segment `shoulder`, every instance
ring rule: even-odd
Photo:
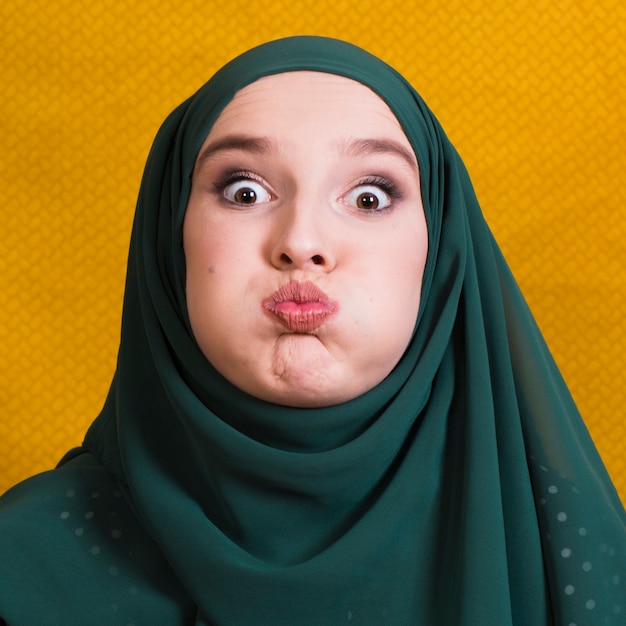
[[[81,461],[41,474],[19,484],[0,498],[0,616],[10,626],[72,623],[89,625],[103,624],[160,623],[183,624],[185,608],[190,604],[178,581],[156,546],[136,519],[119,486],[93,458],[86,455]]]

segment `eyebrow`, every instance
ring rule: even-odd
[[[241,151],[262,154],[279,151],[279,147],[275,141],[267,137],[261,136],[235,135],[229,135],[223,138],[208,144],[200,153],[197,158],[194,171],[200,170],[205,162],[220,152],[235,151]],[[340,144],[340,151],[346,154],[356,157],[380,154],[392,154],[400,157],[413,169],[418,170],[418,165],[414,154],[399,143],[389,139],[368,138],[348,140]]]
[[[388,139],[354,139],[343,144],[342,149],[346,154],[356,156],[363,156],[381,154],[394,154],[400,157],[413,169],[418,170],[418,164],[414,154],[399,143]]]
[[[274,141],[269,138],[261,136],[233,135],[228,135],[223,138],[209,144],[201,151],[196,160],[194,171],[196,171],[202,167],[205,162],[220,152],[235,151],[241,151],[262,154],[273,151],[277,151],[278,147]]]

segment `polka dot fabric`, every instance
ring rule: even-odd
[[[583,494],[562,475],[546,466],[537,463],[535,470],[538,504],[537,508],[546,551],[557,555],[558,563],[548,562],[549,578],[555,588],[552,595],[556,600],[555,611],[559,618],[557,623],[569,626],[584,626],[590,624],[622,624],[626,622],[626,585],[621,567],[626,557],[626,544],[607,544],[606,536],[599,530],[605,527],[606,519],[588,507]],[[608,571],[608,576],[598,578],[595,574],[596,570]],[[568,600],[560,606],[559,598]]]
[[[105,472],[84,456],[61,469],[42,474],[30,481],[27,491],[18,486],[5,495],[3,506],[12,513],[0,515],[0,534],[16,538],[10,546],[3,545],[1,572],[3,592],[0,598],[0,615],[8,626],[34,626],[46,614],[46,624],[75,624],[111,626],[140,626],[144,624],[172,624],[193,623],[194,609],[185,598],[176,579],[158,550],[137,522],[122,493]],[[58,602],[50,603],[49,597],[56,597]],[[14,606],[22,607],[17,614]]]

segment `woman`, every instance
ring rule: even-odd
[[[80,449],[69,452],[56,470],[29,480],[4,495],[0,517],[3,577],[0,586],[0,614],[8,624],[397,624],[548,625],[617,624],[624,619],[624,511],[554,363],[482,217],[466,171],[436,120],[404,79],[379,60],[344,42],[299,36],[263,45],[234,60],[170,115],[157,136],[146,167],[132,235],[118,366],[107,402]]]

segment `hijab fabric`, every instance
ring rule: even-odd
[[[380,60],[346,42],[316,37],[295,37],[264,44],[234,59],[168,117],[157,135],[145,168],[131,240],[118,366],[105,407],[88,432],[83,447],[65,458],[69,468],[88,451],[112,478],[139,528],[170,570],[187,622],[200,625],[363,624],[574,626],[621,623],[626,613],[624,583],[626,556],[624,511],[567,389],[483,216],[462,161],[431,112],[406,80]],[[375,91],[395,113],[417,156],[429,236],[429,249],[419,315],[410,345],[393,372],[373,390],[339,406],[303,409],[273,405],[245,394],[222,378],[206,360],[193,337],[186,308],[182,227],[196,155],[217,117],[237,91],[263,76],[298,70],[327,72],[353,79]],[[138,607],[168,593],[163,582],[136,581]]]

